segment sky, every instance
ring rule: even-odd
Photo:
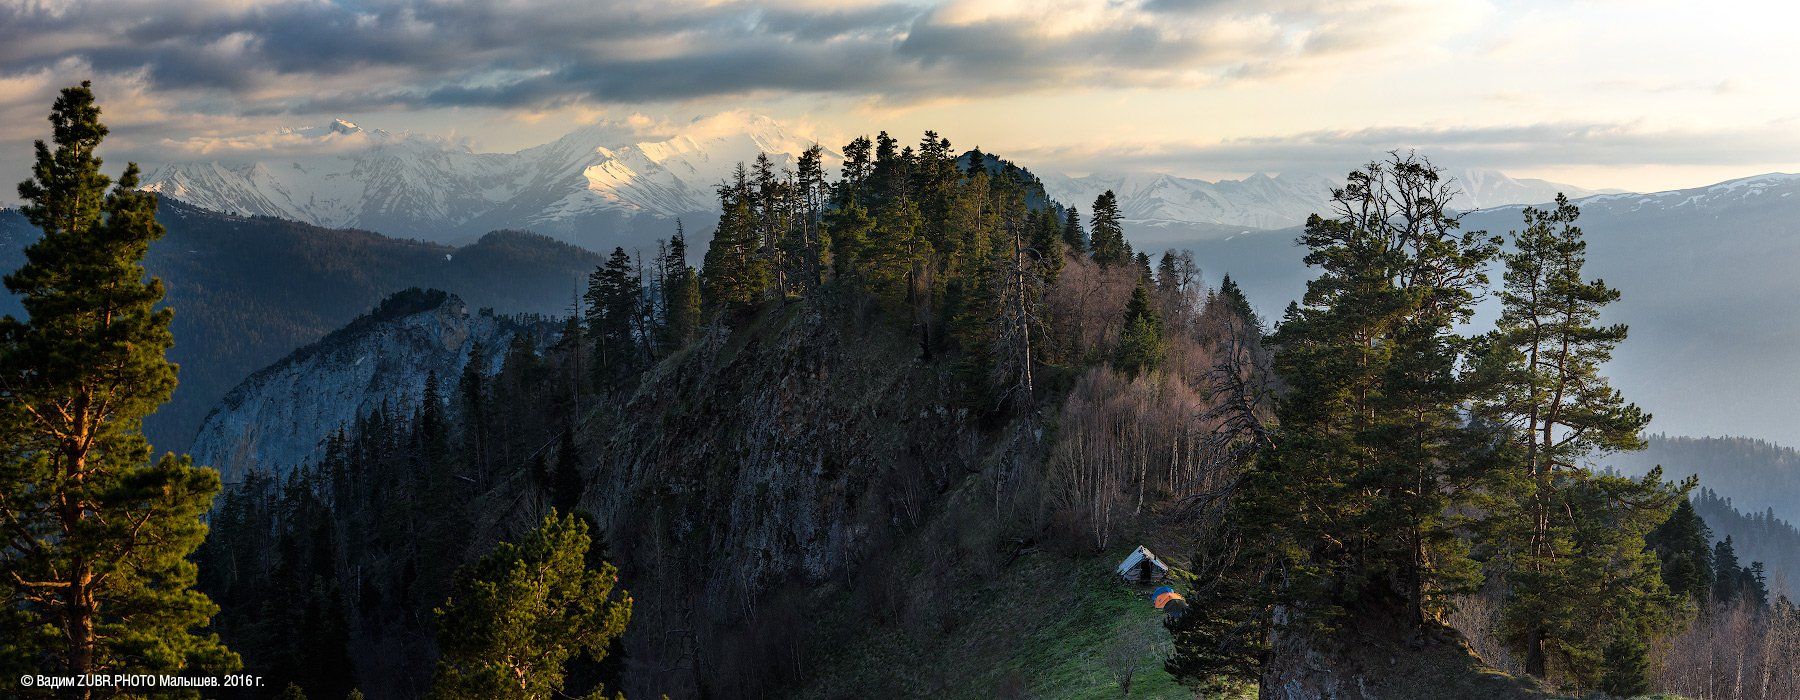
[[[44,116],[58,89],[91,78],[113,135],[101,153],[117,160],[253,159],[284,147],[266,136],[279,127],[319,125],[339,116],[368,127],[444,136],[483,151],[516,151],[599,121],[652,136],[699,116],[731,111],[767,114],[832,146],[882,128],[911,139],[927,128],[1044,171],[1149,171],[1212,179],[1266,172],[1341,170],[1395,148],[1414,148],[1449,166],[1490,168],[1587,187],[1650,191],[1702,185],[1754,173],[1800,171],[1800,43],[1792,39],[1800,8],[1780,2],[1381,0],[1074,0],[906,2],[606,0],[475,2],[448,0],[0,0],[0,178],[13,183],[26,177],[33,140],[49,135]]]

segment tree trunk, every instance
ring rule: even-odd
[[[1547,672],[1547,663],[1543,645],[1544,632],[1540,629],[1534,629],[1527,635],[1526,646],[1526,652],[1524,661],[1526,673],[1537,678],[1544,678]]]

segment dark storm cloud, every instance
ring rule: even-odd
[[[1046,29],[1060,15],[1050,11],[968,20],[947,17],[943,7],[899,2],[838,9],[798,8],[772,3],[704,3],[559,1],[515,3],[402,0],[241,3],[180,0],[95,0],[64,5],[8,4],[0,7],[0,77],[76,65],[98,74],[141,76],[151,91],[182,90],[230,97],[238,114],[301,111],[323,105],[341,108],[459,106],[536,107],[577,101],[638,102],[769,92],[846,94],[904,100],[922,97],[1005,94],[1057,85],[1165,85],[1243,74],[1252,53],[1262,62],[1281,52],[1275,32],[1216,41],[1207,22],[1242,17],[1244,7],[1220,8],[1212,18],[1168,22],[1129,3],[1091,6],[1075,28]]]
[[[28,73],[78,60],[96,73],[143,74],[153,89],[205,89],[251,96],[252,92],[298,77],[348,76],[364,71],[386,83],[333,95],[304,95],[302,103],[372,101],[378,104],[437,104],[532,105],[573,97],[607,101],[671,99],[762,90],[837,91],[877,79],[894,63],[890,48],[901,30],[920,10],[894,5],[823,14],[771,11],[732,5],[672,8],[662,3],[562,2],[496,5],[469,2],[279,3],[241,11],[200,7],[184,0],[128,3],[88,2],[60,10],[14,5],[0,6],[0,74]],[[283,104],[244,104],[245,111],[296,108],[282,97]]]

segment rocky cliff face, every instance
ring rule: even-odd
[[[407,415],[419,406],[429,377],[435,374],[443,387],[452,386],[468,361],[482,362],[488,372],[494,372],[514,334],[527,330],[521,324],[487,313],[473,313],[458,296],[439,291],[412,290],[391,296],[372,312],[251,376],[230,392],[204,422],[190,450],[195,462],[219,468],[227,482],[239,480],[248,469],[281,474],[319,458],[327,437],[381,406]],[[478,342],[481,356],[470,356]]]
[[[632,668],[626,693],[691,697],[697,683],[723,697],[752,697],[778,691],[771,686],[794,660],[775,648],[792,644],[803,628],[822,628],[823,621],[803,619],[777,601],[783,594],[804,596],[851,575],[943,510],[945,494],[976,477],[1001,440],[959,406],[958,391],[946,365],[919,360],[916,341],[884,323],[857,323],[811,302],[770,310],[735,334],[718,329],[650,372],[631,401],[587,423],[589,482],[582,504],[608,524],[612,543],[637,601],[628,645]]]

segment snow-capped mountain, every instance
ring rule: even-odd
[[[342,118],[322,127],[284,130],[271,135],[290,155],[252,160],[217,160],[171,163],[155,169],[146,180],[148,188],[205,208],[242,215],[267,215],[336,228],[357,228],[442,242],[460,242],[499,228],[526,228],[596,248],[630,240],[638,228],[653,228],[662,236],[668,219],[680,216],[702,217],[714,211],[714,187],[761,152],[770,153],[778,166],[791,167],[799,154],[813,143],[766,117],[729,113],[695,120],[671,135],[644,139],[619,126],[605,125],[583,128],[547,144],[512,153],[477,153],[466,145],[432,137],[364,129]],[[835,153],[827,151],[827,164],[835,167]]]
[[[1118,196],[1123,217],[1138,228],[1180,227],[1191,225],[1272,229],[1300,225],[1311,213],[1328,213],[1330,191],[1343,183],[1342,177],[1302,172],[1272,176],[1259,173],[1241,180],[1206,181],[1161,174],[1127,173],[1100,173],[1079,177],[1049,175],[1042,177],[1051,196],[1062,202],[1086,209],[1104,191],[1111,190]],[[1453,203],[1459,208],[1469,210],[1551,201],[1559,191],[1574,197],[1596,194],[1591,190],[1534,179],[1516,179],[1494,170],[1462,169],[1448,172],[1462,193]]]
[[[715,186],[731,176],[736,167],[767,151],[780,167],[790,167],[813,142],[770,118],[734,112],[697,119],[664,135],[645,137],[622,125],[604,124],[579,129],[552,142],[513,153],[480,153],[451,139],[362,128],[342,118],[324,126],[283,130],[251,141],[281,146],[284,156],[244,160],[211,160],[171,163],[155,169],[147,179],[148,188],[205,208],[242,215],[266,215],[337,228],[356,228],[441,242],[464,242],[493,229],[525,228],[600,250],[619,244],[638,246],[670,232],[672,217],[686,217],[701,234],[716,216]],[[1041,175],[1049,196],[1086,210],[1102,191],[1113,190],[1132,229],[1150,235],[1227,235],[1243,228],[1270,229],[1298,225],[1311,213],[1327,211],[1330,189],[1343,183],[1341,174],[1291,173],[1214,181],[1141,173],[1102,173],[1080,176]],[[1463,194],[1454,203],[1465,210],[1550,201],[1558,191],[1581,197],[1594,191],[1539,180],[1516,179],[1494,170],[1465,169],[1451,172]],[[840,156],[827,148],[827,167],[835,171]]]
[[[1577,200],[1584,212],[1604,212],[1608,214],[1651,213],[1661,218],[1698,216],[1703,217],[1716,216],[1725,211],[1736,217],[1748,212],[1765,213],[1782,218],[1784,223],[1789,222],[1800,202],[1795,196],[1800,190],[1800,174],[1784,173],[1769,173],[1730,180],[1704,187],[1649,193],[1616,193],[1591,196]]]

